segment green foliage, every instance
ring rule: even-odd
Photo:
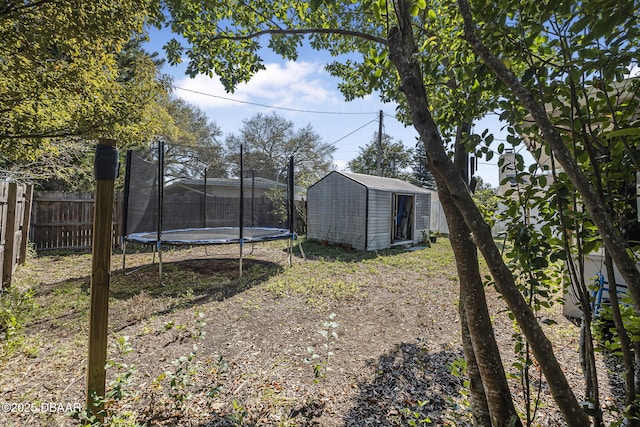
[[[0,342],[2,350],[2,358],[9,357],[24,346],[24,336],[22,332],[26,322],[33,314],[38,307],[33,297],[33,290],[29,290],[23,291],[14,286],[3,289],[0,293]]]
[[[433,176],[426,166],[426,153],[424,145],[419,139],[416,144],[416,148],[413,153],[412,163],[413,175],[412,180],[414,184],[432,190],[437,190],[436,182]]]
[[[369,144],[364,147],[360,147],[359,155],[348,163],[348,167],[352,172],[373,175],[378,175],[377,169],[378,143],[380,148],[380,176],[409,179],[409,175],[406,170],[412,163],[413,150],[405,147],[401,141],[397,141],[387,134],[383,134],[379,142],[378,134],[376,133]]]
[[[200,369],[197,363],[200,352],[197,344],[193,344],[192,350],[186,355],[182,355],[171,362],[174,368],[170,370],[165,371],[155,378],[156,386],[161,387],[164,383],[168,384],[168,395],[176,411],[180,411],[184,410],[185,406],[193,397],[192,390],[196,383],[195,378]],[[203,339],[205,335],[204,329],[206,325],[204,314],[196,310],[193,317],[194,327],[190,337],[197,342]],[[172,324],[165,325],[165,329],[170,329],[175,326]]]
[[[232,164],[230,172],[237,177],[239,173],[239,148],[242,144],[244,148],[244,172],[255,171],[255,175],[279,182],[285,182],[290,157],[294,155],[295,167],[296,185],[309,186],[331,170],[332,155],[337,148],[322,141],[320,137],[312,128],[310,124],[303,128],[295,130],[294,123],[276,114],[266,115],[259,113],[251,118],[243,121],[243,126],[238,135],[232,134],[227,137],[226,142],[228,164]]]
[[[231,423],[232,427],[241,427],[245,425],[244,423],[247,416],[248,416],[248,412],[245,407],[238,402],[234,399],[232,402],[232,409],[231,413],[227,414],[226,417]]]
[[[148,131],[144,126],[152,122],[141,118],[148,117],[150,103],[164,86],[156,78],[155,64],[145,60],[126,63],[130,75],[126,79],[120,74],[119,54],[131,38],[141,37],[145,18],[152,14],[153,4],[145,0],[109,1],[90,3],[62,0],[54,2],[30,2],[27,6],[17,2],[8,2],[0,15],[0,48],[3,52],[3,60],[0,64],[0,102],[3,107],[3,119],[0,123],[0,151],[6,159],[33,159],[37,149],[47,149],[46,138],[76,136],[113,138],[126,143],[139,142],[141,136]]]
[[[151,396],[144,395],[136,380],[137,367],[125,363],[126,358],[134,349],[128,336],[117,336],[112,346],[113,356],[107,360],[106,369],[113,372],[115,377],[108,385],[105,397],[95,396],[94,400],[103,408],[99,413],[90,413],[86,410],[72,414],[72,418],[78,420],[81,425],[95,427],[103,425],[137,427],[140,419],[157,417],[158,411],[169,411],[173,414],[182,413],[193,397],[193,391],[196,386],[196,376],[204,369],[199,360],[201,354],[196,343],[188,354],[179,356],[171,362],[173,369],[165,371],[155,378],[152,385],[155,391]],[[167,322],[163,327],[165,332],[175,330],[188,333],[188,337],[197,342],[203,339],[205,335],[206,320],[202,312],[195,311],[192,324],[184,325]],[[208,375],[215,381],[228,370],[228,363],[221,357],[217,357],[214,363],[208,365]],[[143,398],[149,399],[159,406],[136,410],[133,404]],[[215,398],[223,387],[218,383],[207,392],[207,398]]]
[[[131,387],[133,383],[133,376],[136,371],[135,366],[130,366],[121,360],[111,359],[107,361],[106,369],[114,369],[116,378],[108,384],[109,390],[106,394],[106,400],[116,402],[129,397],[136,393]],[[117,336],[115,345],[116,349],[116,353],[121,359],[134,350],[130,343],[128,336]]]
[[[107,360],[106,369],[114,372],[115,378],[108,383],[106,396],[102,397],[93,394],[93,400],[101,409],[97,412],[87,411],[86,409],[70,414],[71,418],[77,420],[81,426],[86,427],[112,426],[133,427],[139,427],[137,420],[139,414],[131,408],[128,402],[134,401],[139,398],[140,393],[135,383],[136,366],[128,365],[125,361],[127,355],[134,351],[128,336],[117,336],[111,346],[113,357]]]
[[[486,222],[491,226],[495,224],[499,206],[499,199],[496,193],[496,190],[491,188],[477,188],[472,197]]]
[[[463,400],[456,405],[461,406],[468,410],[470,408],[471,404],[469,400],[469,381],[467,371],[467,363],[465,358],[461,357],[452,362],[449,367],[450,373],[457,378],[463,379],[463,384],[460,390],[460,394]]]
[[[328,320],[323,322],[322,329],[318,332],[323,338],[323,342],[319,350],[311,345],[307,349],[309,356],[304,362],[312,366],[314,375],[314,381],[318,383],[325,379],[329,370],[329,359],[335,355],[331,349],[338,337],[336,330],[339,325],[336,321],[335,323],[336,313],[332,313],[328,316]]]
[[[475,120],[499,108],[501,120],[506,123],[507,143],[515,147],[524,141],[531,142],[531,149],[542,158],[549,154],[538,126],[532,126],[529,112],[521,106],[522,99],[531,99],[547,109],[553,126],[561,135],[594,189],[606,189],[600,197],[611,202],[617,227],[632,235],[629,177],[638,169],[638,133],[628,130],[638,128],[638,78],[627,79],[631,66],[636,65],[640,28],[637,24],[637,0],[614,3],[607,0],[587,2],[508,2],[473,5],[473,26],[489,51],[500,53],[499,62],[509,70],[508,78],[518,80],[529,93],[508,89],[478,57],[466,42],[458,7],[466,2],[389,2],[382,0],[363,3],[315,0],[310,3],[290,3],[286,1],[257,1],[247,7],[241,2],[208,8],[202,3],[180,11],[172,2],[169,8],[173,25],[186,37],[185,47],[176,42],[170,47],[175,61],[187,54],[190,72],[217,72],[228,89],[249,78],[263,66],[258,35],[279,32],[268,44],[276,53],[292,59],[301,41],[300,34],[307,34],[311,47],[329,52],[338,59],[326,69],[344,82],[339,86],[347,100],[377,92],[383,100],[398,102],[398,116],[409,125],[414,117],[424,122],[433,117],[438,129],[423,130],[426,144],[438,144],[440,135],[450,152],[462,149],[488,161],[493,157],[495,138],[487,130],[475,135],[471,129]],[[507,232],[512,244],[506,254],[522,293],[535,312],[551,305],[559,282],[554,264],[569,258],[561,239],[575,238],[585,250],[596,250],[599,244],[595,228],[579,206],[579,196],[561,175],[553,184],[552,193],[538,193],[547,177],[534,178],[535,166],[529,172],[518,167],[517,188],[510,193],[518,201],[507,205],[503,218],[512,218]],[[413,31],[395,54],[415,68],[403,70],[403,81],[391,65],[387,36],[399,28],[404,36]],[[540,221],[522,223],[535,210]],[[572,235],[558,235],[559,224]],[[409,111],[406,99],[413,100],[413,111]],[[291,30],[289,37],[281,36],[283,31]],[[412,84],[421,77],[423,86]],[[551,165],[542,165],[546,174]]]
[[[427,416],[423,416],[418,410],[414,410],[405,407],[400,410],[401,415],[392,417],[396,422],[412,427],[424,425],[432,424],[433,422],[431,418]],[[417,404],[418,408],[422,408],[429,403],[429,400],[418,400]]]
[[[24,98],[47,117],[26,125],[25,120],[33,118],[31,112],[26,112],[22,116],[13,111],[20,108],[9,105],[7,120],[0,123],[0,167],[4,174],[19,180],[33,182],[39,189],[58,191],[92,191],[94,183],[93,171],[94,145],[95,139],[99,137],[116,138],[119,148],[142,144],[151,140],[154,134],[171,132],[176,126],[166,110],[160,103],[166,97],[167,79],[159,74],[154,54],[148,54],[140,46],[142,40],[138,37],[122,43],[122,48],[108,56],[110,63],[108,80],[101,83],[110,87],[80,88],[84,83],[77,78],[70,84],[78,90],[67,90],[64,80],[53,79],[46,88],[40,86],[37,94],[13,94]],[[50,101],[49,97],[55,97],[58,105],[50,108],[45,104]],[[22,63],[24,74],[34,73],[28,67],[34,64]],[[105,75],[107,64],[95,65],[105,69],[92,71]],[[4,96],[0,78],[0,100]],[[88,68],[91,64],[83,64],[79,65]],[[61,115],[67,118],[57,120]]]

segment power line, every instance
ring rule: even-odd
[[[185,88],[174,86],[175,89],[210,97],[243,104],[258,106],[265,108],[282,110],[295,112],[316,114],[335,115],[364,115],[377,114],[377,112],[338,112],[322,111],[298,109],[286,107],[275,106],[230,98]]]
[[[378,119],[377,118],[368,122],[351,132],[342,137],[330,144],[331,145],[335,146],[334,145],[348,137],[362,129],[370,124],[378,121]]]

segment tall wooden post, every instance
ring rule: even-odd
[[[87,411],[101,417],[101,404],[93,398],[105,397],[106,372],[108,308],[111,254],[113,233],[112,228],[114,193],[114,184],[118,171],[118,152],[115,141],[109,140],[101,140],[96,148],[94,170],[96,181],[93,234],[90,312],[90,318],[86,397]]]
[[[11,286],[12,278],[14,271],[14,267],[16,264],[16,253],[19,248],[16,248],[16,230],[18,221],[16,217],[17,213],[18,184],[14,182],[10,182],[9,184],[7,200],[7,212],[5,238],[4,256],[3,263],[1,288],[4,286]]]

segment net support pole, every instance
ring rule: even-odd
[[[207,228],[207,213],[206,215],[207,209],[207,173],[208,171],[206,167],[204,169],[204,179],[203,192],[202,213],[202,224],[203,228]]]
[[[94,173],[96,181],[96,190],[94,208],[93,238],[92,245],[92,263],[90,293],[90,319],[86,382],[86,408],[88,413],[97,416],[101,423],[103,419],[103,399],[105,394],[108,323],[108,311],[110,276],[111,255],[113,234],[113,225],[114,183],[118,173],[118,151],[114,140],[101,140],[96,147],[94,169]]]
[[[289,159],[288,172],[288,200],[289,204],[288,213],[288,222],[290,234],[288,254],[288,262],[290,268],[292,264],[293,241],[295,233],[295,224],[294,220],[295,216],[294,191],[294,158],[292,155]]]
[[[128,233],[127,225],[128,221],[129,198],[130,192],[132,152],[131,150],[127,150],[126,156],[124,185],[122,217],[121,232],[122,260],[122,270],[124,271],[126,267],[126,237]]]
[[[243,227],[244,205],[244,186],[243,163],[243,146],[241,143],[240,148],[240,189],[239,212],[239,277],[242,278],[243,270]]]
[[[162,250],[162,230],[163,220],[164,174],[164,142],[161,138],[158,142],[158,170],[157,189],[158,193],[157,202],[158,200],[157,209],[157,221],[156,244],[158,253],[159,273],[159,280],[162,285],[163,281]]]
[[[254,208],[255,194],[255,170],[251,170],[251,227],[254,227],[254,218],[255,212]]]

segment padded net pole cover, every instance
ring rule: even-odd
[[[106,141],[97,145],[96,148],[94,164],[94,176],[96,180],[110,180],[114,181],[118,177],[119,161],[119,154],[116,147],[108,144],[115,144],[115,142],[106,142]]]

